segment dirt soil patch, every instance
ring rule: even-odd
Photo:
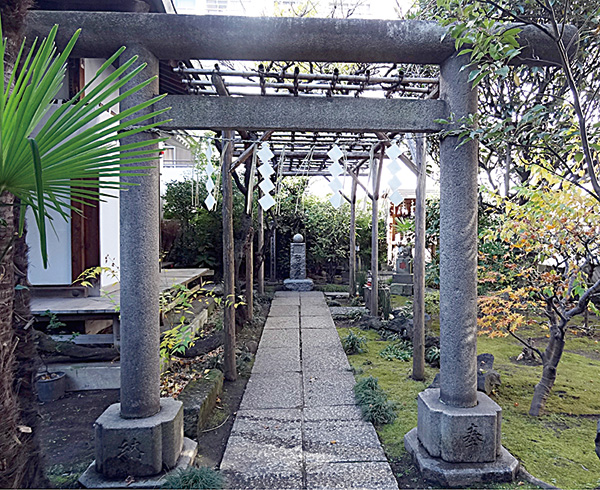
[[[108,406],[119,401],[119,390],[92,390],[83,392],[69,392],[61,399],[51,402],[40,403],[40,413],[42,420],[40,425],[41,433],[40,439],[43,453],[45,457],[46,466],[62,465],[68,467],[90,462],[94,459],[94,422]]]
[[[58,488],[73,487],[77,488],[76,479],[79,475],[94,459],[94,422],[108,406],[119,401],[119,390],[94,390],[81,392],[68,392],[65,397],[52,402],[40,403],[41,426],[40,439],[47,472],[55,473],[58,467],[61,476],[70,475],[70,477],[56,479],[51,477],[51,481]],[[218,467],[222,458],[230,432],[250,374],[250,366],[241,366],[239,379],[234,382],[225,381],[223,394],[219,402],[218,407],[199,438],[199,450],[197,464],[205,466]],[[242,348],[252,341],[259,342],[270,301],[259,303],[260,308],[257,320],[243,329],[238,336],[238,344]]]

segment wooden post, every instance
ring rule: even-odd
[[[273,228],[271,237],[270,250],[270,277],[271,281],[276,281],[276,232],[277,234],[276,228]]]
[[[253,251],[254,229],[251,227],[248,232],[247,241],[245,249],[245,257],[246,269],[245,273],[246,279],[246,285],[245,298],[247,313],[247,321],[253,321],[253,294],[254,282],[253,273],[254,266],[253,255]]]
[[[504,178],[505,190],[505,197],[508,197],[510,186],[511,162],[512,164],[511,150],[512,152],[511,144],[507,143],[506,155],[505,160],[505,174]]]
[[[412,378],[422,382],[425,378],[425,310],[424,306],[425,288],[425,235],[426,229],[425,216],[426,208],[425,201],[426,181],[425,134],[414,134],[415,152],[414,158],[417,169],[417,180],[415,210],[415,244],[413,268],[413,369]]]
[[[229,381],[237,380],[236,361],[235,294],[234,249],[233,218],[233,198],[232,177],[230,171],[233,154],[233,130],[225,130],[223,134],[226,145],[222,168],[222,193],[223,203],[222,207],[223,229],[223,258],[224,304],[224,377]]]
[[[378,204],[381,176],[384,157],[384,145],[382,145],[380,159],[374,170],[373,181],[372,219],[372,236],[371,259],[371,293],[370,312],[372,316],[378,316],[378,261]]]
[[[349,266],[349,295],[352,300],[356,294],[356,203],[357,181],[353,179],[350,201],[350,208],[351,212],[350,219],[350,243]]]
[[[258,205],[258,225],[259,227],[257,241],[258,239],[257,246],[260,254],[262,254],[262,259],[259,266],[257,271],[258,275],[257,280],[258,293],[262,295],[265,292],[264,287],[264,259],[265,255],[264,244],[264,214],[262,206]]]

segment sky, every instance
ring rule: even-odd
[[[224,8],[222,13],[232,15],[245,15],[250,16],[273,15],[274,4],[278,4],[278,8],[284,8],[285,4],[292,3],[292,0],[173,0],[179,14],[207,14],[207,5],[211,4],[213,8],[218,5]],[[312,3],[326,16],[330,10],[329,4],[335,3],[342,6],[342,11],[362,4],[369,6],[367,17],[375,19],[398,19],[398,9],[405,13],[415,0],[298,0],[295,4],[303,4]],[[361,8],[359,6],[354,17],[360,17]]]

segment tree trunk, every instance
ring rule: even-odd
[[[556,378],[557,367],[563,354],[565,344],[564,335],[564,330],[557,326],[551,328],[551,332],[548,345],[543,355],[543,371],[541,379],[535,388],[534,393],[529,412],[533,416],[539,416],[544,407],[551,390],[553,388]]]
[[[39,435],[39,423],[40,419],[35,386],[35,378],[40,362],[34,336],[35,331],[32,326],[33,318],[30,308],[30,293],[27,275],[28,269],[28,249],[25,229],[22,235],[15,239],[13,260],[15,285],[13,311],[13,329],[18,341],[15,353],[17,364],[15,372],[14,390],[18,395],[20,414],[20,425],[32,428],[31,433],[22,433],[19,438],[23,444],[20,448],[21,463],[23,470],[20,486],[24,488],[46,488],[49,484],[44,473],[43,457],[40,450]],[[14,226],[16,231],[19,225],[20,209],[17,201],[14,210]]]
[[[14,273],[13,264],[14,220],[13,207],[14,197],[11,193],[3,192],[0,196],[0,253],[3,257],[0,263],[0,408],[0,420],[2,420],[2,429],[0,433],[0,488],[20,488],[25,469],[23,465],[22,450],[22,434],[19,430],[19,409],[17,396],[14,390],[15,386],[15,370],[16,366],[15,351],[18,340],[14,334],[12,324],[14,297]]]

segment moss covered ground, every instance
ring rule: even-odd
[[[489,352],[495,356],[494,368],[501,373],[502,384],[491,397],[503,408],[502,442],[504,446],[521,461],[526,470],[538,478],[562,488],[575,489],[592,489],[600,486],[600,461],[593,450],[597,420],[600,416],[600,356],[596,357],[599,346],[596,338],[570,335],[567,340],[566,351],[559,366],[557,381],[546,406],[545,414],[539,418],[529,417],[528,412],[534,388],[541,375],[541,367],[516,363],[516,358],[523,349],[513,338],[492,338],[480,336],[478,340],[478,353]],[[378,355],[390,342],[381,341],[378,332],[368,330],[359,332],[367,338],[367,352],[348,356],[357,377],[372,375],[378,378],[380,385],[398,405],[398,416],[394,423],[382,427],[378,431],[388,457],[392,460],[399,460],[406,457],[403,441],[404,434],[417,425],[417,394],[428,386],[438,370],[427,367],[425,382],[416,382],[410,378],[412,362],[388,361]],[[540,326],[524,334],[542,339],[547,332]],[[339,333],[342,338],[348,334],[348,328],[340,328]],[[439,323],[433,318],[432,329],[439,328]],[[395,303],[400,305],[406,301],[395,299]],[[538,346],[543,347],[543,339]]]

